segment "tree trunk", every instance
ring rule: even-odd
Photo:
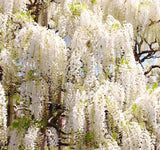
[[[46,127],[45,127],[41,129],[41,131],[43,135],[42,143],[41,146],[41,150],[45,150],[45,146],[46,138]]]
[[[9,128],[12,123],[13,119],[13,101],[11,92],[9,90],[8,95],[8,99],[7,112],[7,127]],[[10,136],[8,136],[7,141],[8,145],[10,141]]]
[[[44,3],[41,7],[41,9],[39,13],[38,19],[38,23],[43,26],[47,27],[48,25],[48,18],[49,20],[48,15],[48,11],[50,3],[49,0],[47,1],[49,2]]]
[[[62,126],[62,119],[60,115],[58,118],[58,135],[59,143],[61,143],[61,131],[60,133]],[[60,88],[58,95],[58,105],[61,106],[61,90]],[[62,150],[62,148],[60,144],[58,147],[58,150]],[[59,114],[61,111],[59,107],[58,112]]]

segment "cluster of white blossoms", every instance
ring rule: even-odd
[[[159,24],[155,23],[159,20],[160,12],[159,8],[160,2],[159,0],[138,0],[134,1],[128,0],[127,1],[123,0],[115,0],[111,1],[109,0],[105,1],[105,0],[102,2],[102,6],[104,14],[104,18],[108,15],[110,14],[111,15],[117,19],[122,23],[123,22],[128,22],[132,24],[133,25],[134,33],[135,38],[137,35],[143,37],[141,38],[145,38],[150,42],[151,42],[155,40],[155,37],[159,42],[159,37],[158,33],[159,29]]]
[[[55,128],[52,127],[47,129],[47,133],[46,134],[48,139],[48,143],[45,145],[49,144],[49,147],[52,148],[58,145],[58,137],[57,132]]]
[[[33,126],[32,128],[32,126],[30,127],[29,128],[26,135],[25,134],[24,140],[25,150],[34,150],[35,148],[35,142],[37,138],[38,134],[38,130],[40,130],[38,128]]]
[[[0,28],[1,26],[0,30],[1,34],[2,34],[0,38],[2,40],[4,40],[4,38],[6,31],[5,33],[6,29],[6,25],[8,18],[8,16],[1,13],[0,14]]]
[[[12,130],[10,133],[10,141],[8,147],[9,150],[16,150],[20,148],[22,147],[20,146],[22,142],[23,144],[23,132],[25,131],[21,132],[23,131],[20,132],[15,129],[16,130]]]
[[[56,81],[59,76],[62,76],[65,69],[66,50],[64,41],[52,31],[39,26],[30,25],[26,27],[25,27],[20,31],[16,37],[15,42],[15,48],[18,52],[20,59],[22,62],[22,72],[24,72],[27,74],[30,70],[34,70],[36,69],[38,70],[34,73],[41,74],[44,76],[51,76],[52,80]]]
[[[21,62],[21,69],[20,71],[21,75],[25,76],[26,83],[25,81],[20,88],[22,94],[32,98],[32,101],[30,107],[32,114],[34,114],[37,120],[41,120],[43,113],[44,106],[48,101],[48,89],[50,85],[52,90],[57,90],[58,87],[60,82],[63,78],[65,69],[66,53],[65,45],[63,40],[59,37],[52,31],[48,31],[41,27],[37,26],[29,26],[27,27],[22,29],[17,36],[15,40],[15,48],[18,52],[19,57]],[[31,81],[33,78],[35,81]],[[39,82],[38,86],[37,82]]]
[[[0,84],[0,136],[1,134],[0,139],[1,143],[2,142],[6,141],[7,135],[7,104],[5,96],[5,92],[1,83]]]
[[[63,80],[65,73],[64,74],[66,63],[66,53],[65,42],[51,30],[47,30],[44,28],[37,25],[36,26],[27,24],[21,31],[17,33],[14,42],[15,45],[14,48],[17,52],[19,60],[19,65],[21,66],[19,70],[19,77],[23,76],[24,81],[19,88],[21,95],[22,102],[22,106],[25,104],[29,105],[30,115],[34,117],[35,121],[43,121],[45,114],[46,108],[49,102],[49,95],[52,94],[58,90],[59,86]],[[57,137],[57,133],[53,131],[52,135],[49,129],[46,134],[48,135],[49,142],[52,147],[58,144],[56,138],[54,143],[51,138]],[[34,141],[29,141],[29,143],[25,141],[26,149],[34,149]],[[24,141],[30,140],[30,136],[32,129],[30,133],[25,136]],[[50,93],[49,88],[53,91]],[[23,102],[24,97],[26,100]],[[57,99],[54,96],[53,99]],[[38,130],[36,133],[37,134]]]
[[[71,48],[72,48],[69,66],[70,72],[69,77],[69,84],[67,81],[67,91],[66,104],[70,111],[70,116],[73,116],[71,109],[79,120],[75,121],[75,117],[69,117],[68,124],[69,129],[72,126],[74,130],[81,129],[88,130],[90,132],[94,131],[96,142],[100,143],[105,141],[105,130],[107,133],[105,119],[106,117],[105,110],[109,111],[113,117],[113,121],[122,133],[123,149],[133,148],[140,149],[153,149],[155,144],[147,128],[148,127],[141,129],[141,124],[140,120],[136,120],[136,117],[140,119],[139,116],[135,116],[131,119],[129,119],[131,114],[139,108],[134,102],[137,101],[143,106],[141,109],[146,111],[136,112],[137,114],[141,113],[143,115],[152,111],[154,113],[150,117],[152,123],[154,122],[156,108],[148,108],[147,105],[143,105],[143,101],[138,99],[140,97],[147,93],[146,88],[146,79],[142,67],[136,63],[133,53],[134,33],[134,29],[131,24],[122,24],[111,16],[106,16],[105,23],[98,15],[88,11],[82,11],[80,18],[80,23],[75,31],[73,36],[71,36]],[[109,71],[108,76],[113,74],[113,77],[108,84],[103,85],[104,81],[103,70]],[[90,117],[88,123],[87,120],[88,112]],[[146,19],[143,26],[144,26],[148,23]],[[144,118],[149,116],[142,117],[141,119],[145,122]],[[140,19],[141,21],[144,16],[143,13]],[[98,97],[96,96],[96,92],[100,93]],[[119,5],[123,3],[122,1],[116,4]],[[134,132],[137,132],[137,136],[134,136]],[[82,122],[77,126],[78,121]],[[89,129],[87,129],[87,124],[89,124]],[[144,12],[145,16],[148,12]],[[148,144],[145,143],[147,139]],[[115,8],[115,5],[111,6]],[[135,143],[132,143],[134,139]],[[106,99],[107,96],[109,100]],[[85,97],[83,93],[85,93]],[[153,103],[153,99],[151,103]],[[133,138],[137,137],[137,139]]]
[[[4,12],[2,13],[10,15],[13,13],[17,13],[16,12],[24,10],[26,8],[26,4],[27,0],[6,0],[8,1],[4,0],[0,0],[0,12]]]
[[[15,109],[14,116],[18,117],[22,117],[27,116],[34,117],[35,121],[43,121],[44,115],[44,106],[46,106],[49,100],[48,96],[49,94],[49,88],[51,88],[52,94],[56,91],[63,80],[65,74],[66,58],[66,52],[65,43],[63,39],[57,35],[54,32],[38,25],[33,25],[31,20],[24,13],[20,13],[13,16],[14,19],[13,26],[7,16],[2,14],[1,17],[2,22],[0,24],[3,37],[1,37],[4,42],[2,46],[0,58],[0,63],[3,68],[3,83],[8,93],[9,88],[7,86],[12,86],[12,82],[17,81],[22,83],[18,88],[18,94],[14,93],[16,95],[11,95],[14,104]],[[34,142],[32,138],[30,138],[32,133],[33,138],[35,135],[31,132],[35,129],[30,130],[25,136],[25,128],[20,131],[15,128],[21,128],[20,125],[17,125],[10,134],[11,138],[10,137],[9,149],[17,149],[25,144],[26,149],[34,149]],[[6,122],[7,112],[3,109],[6,109],[7,101],[6,103],[2,98],[0,102],[4,103],[2,111],[3,111],[2,117],[3,129],[1,127],[1,135],[3,135],[1,140],[6,140],[7,131]],[[7,39],[8,36],[12,37],[14,30],[14,38],[8,42]],[[10,30],[5,31],[6,29],[6,25],[10,26]],[[17,141],[13,139],[17,135]],[[16,28],[17,25],[23,25],[20,27]],[[53,135],[57,137],[56,131]],[[20,136],[19,136],[18,132],[22,132]],[[17,121],[15,117],[13,121]],[[18,107],[17,104],[17,98],[18,100]],[[34,133],[37,134],[38,130]],[[1,92],[5,92],[2,89]],[[54,96],[53,99],[57,99]],[[56,143],[51,145],[57,145]],[[4,35],[6,32],[7,36]],[[17,30],[19,28],[22,30]],[[23,107],[28,107],[26,109]],[[11,27],[15,26],[15,28]]]

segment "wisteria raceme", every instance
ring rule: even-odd
[[[46,84],[44,81],[40,83],[43,83],[38,86],[34,84],[36,83],[29,81],[21,85],[20,89],[22,96],[26,97],[28,100],[28,102],[24,102],[26,103],[31,103],[29,108],[30,110],[31,115],[33,115],[37,121],[40,121],[42,119],[43,115],[43,111],[45,104],[45,97],[47,97],[48,92]],[[29,97],[32,97],[32,101],[30,102],[29,99]],[[47,98],[46,101],[48,100]]]
[[[9,148],[7,149],[12,150],[16,150],[24,146],[21,146],[21,143],[23,143],[23,138],[24,130],[23,130],[20,132],[15,129],[16,130],[12,130],[10,133],[10,142],[8,146]]]
[[[1,0],[1,6],[2,12],[6,13],[10,15],[12,14],[13,4],[14,0],[11,0],[7,1]]]
[[[4,1],[6,0],[1,0],[0,3],[0,7],[1,11],[9,15],[13,14],[11,13],[16,13],[18,11],[23,11],[21,10],[25,9],[27,0],[26,2],[26,0],[12,0]]]
[[[48,143],[50,147],[50,148],[58,145],[58,139],[57,130],[56,132],[55,128],[48,128],[47,131]]]
[[[39,129],[35,127],[31,127],[28,129],[28,133],[25,135],[24,140],[25,149],[28,150],[34,150],[35,149],[35,145],[34,144],[36,143],[34,143],[37,137],[38,131]]]
[[[0,24],[1,30],[0,28],[1,33],[3,33],[1,36],[1,40],[5,40],[2,38],[4,38],[6,29],[6,25],[8,18],[8,16],[7,15],[3,15],[1,12],[0,17]]]
[[[5,96],[5,92],[1,83],[0,84],[0,136],[1,134],[0,139],[0,141],[4,144],[6,142],[7,136],[7,104]]]
[[[26,65],[28,64],[24,62],[24,68],[23,69],[27,71],[28,70],[38,67],[41,71],[37,73],[43,72],[45,74],[43,75],[51,73],[53,69],[55,75],[58,77],[59,76],[55,73],[59,73],[60,76],[63,72],[65,63],[65,57],[66,49],[65,51],[64,41],[59,37],[52,31],[47,31],[43,28],[36,26],[30,26],[26,28],[25,28],[17,35],[17,39],[15,40],[16,48],[19,52],[20,55],[23,55],[22,59],[25,59],[29,64],[28,63],[29,66]],[[62,63],[58,62],[62,60],[60,59],[63,58],[64,60],[64,62]],[[29,53],[27,52],[27,48],[31,49],[30,50]],[[24,33],[28,33],[30,37],[29,38],[27,34]],[[28,68],[27,70],[27,67],[31,67],[33,68]],[[20,40],[20,45],[18,44],[19,42]],[[33,60],[29,60],[33,58]],[[59,65],[59,67],[56,66]],[[27,55],[25,54],[28,53]],[[28,59],[25,58],[27,57]],[[43,59],[40,58],[42,57]]]

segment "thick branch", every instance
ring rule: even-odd
[[[1,66],[0,67],[0,82],[2,80],[3,72],[3,70]]]
[[[159,68],[160,70],[160,66],[158,65],[153,65],[151,66],[150,66],[148,70],[145,72],[144,71],[144,75],[148,75],[146,74],[150,73],[151,70],[155,68]]]
[[[58,145],[63,146],[72,146],[73,144],[66,143],[58,142]]]
[[[153,51],[153,52],[146,54],[148,55],[144,57],[140,60],[138,61],[141,63],[145,61],[146,59],[150,59],[156,52]]]
[[[153,44],[157,43],[156,39],[154,39],[156,40],[150,43],[144,38],[143,40],[141,37],[141,41],[139,44],[136,40],[134,51],[135,60],[138,61],[139,61],[140,65],[141,64],[147,59],[155,58],[154,57],[155,53],[159,51],[160,51],[160,49],[154,50],[152,47]],[[148,45],[149,49],[150,50],[141,51],[143,52],[140,51],[142,43],[143,43],[143,41]],[[142,58],[140,57],[143,55],[146,54],[148,54]]]
[[[149,50],[143,51],[137,55],[141,55],[140,56],[147,53],[151,53],[155,52],[155,53],[159,51],[160,51],[159,49],[157,50]]]
[[[62,3],[58,0],[52,0],[49,2],[54,2],[58,4]]]

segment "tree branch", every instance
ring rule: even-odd
[[[152,47],[153,44],[157,43],[156,38],[153,42],[149,43],[145,38],[143,40],[142,37],[140,42],[139,44],[136,40],[135,43],[136,41],[135,45],[134,52],[135,59],[137,62],[138,60],[141,65],[146,59],[149,59],[154,58],[155,53],[159,51],[160,51],[160,49],[154,50]],[[142,43],[143,43],[143,41],[148,45],[149,49],[150,50],[141,51],[143,52],[140,51]],[[143,55],[146,54],[148,54],[142,58],[140,57]]]
[[[58,145],[63,146],[72,146],[73,144],[66,143],[58,142]]]
[[[15,113],[16,112],[21,110],[30,111],[32,111],[28,108],[24,107],[18,107],[15,105],[13,105]]]
[[[138,54],[140,56],[147,53],[157,52],[160,51],[159,49],[157,50],[149,50],[143,51]]]
[[[54,2],[58,4],[62,3],[58,0],[56,1],[57,0],[52,0],[49,2]]]
[[[144,71],[144,75],[148,75],[146,74],[150,73],[151,70],[155,68],[159,68],[160,70],[160,66],[158,65],[153,65],[151,66],[150,66],[148,70],[145,72]]]
[[[160,20],[154,21],[153,22],[150,18],[151,23],[147,26],[155,25],[153,24],[160,23]]]
[[[147,54],[148,55],[144,57],[140,60],[138,61],[141,63],[145,61],[146,59],[150,59],[152,56],[153,55],[157,52],[152,51],[154,52],[152,52]]]
[[[3,72],[3,70],[1,66],[0,67],[0,82],[2,80]]]

